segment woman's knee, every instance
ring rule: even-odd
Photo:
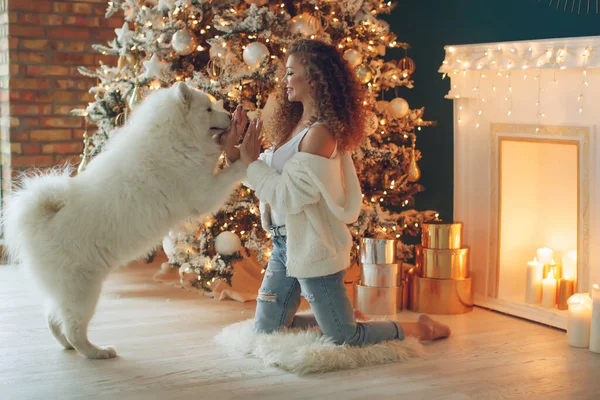
[[[261,315],[257,314],[254,319],[254,329],[256,332],[269,334],[281,330],[282,326],[279,322],[273,318],[270,318],[266,315]]]

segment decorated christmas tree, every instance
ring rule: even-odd
[[[364,105],[371,115],[365,144],[353,155],[365,199],[358,221],[349,227],[354,237],[353,260],[357,264],[360,241],[363,237],[398,238],[398,254],[403,260],[412,257],[413,248],[401,239],[418,235],[420,222],[438,218],[434,211],[419,212],[413,209],[414,195],[424,189],[417,183],[420,173],[417,163],[421,155],[415,147],[416,133],[433,122],[423,120],[423,108],[411,109],[405,100],[397,96],[399,86],[413,87],[414,62],[405,55],[410,45],[398,41],[387,23],[377,16],[391,12],[395,5],[392,1],[369,0],[332,1],[328,0],[294,1],[240,0],[113,0],[108,3],[107,17],[124,12],[124,27],[115,30],[116,37],[106,45],[95,46],[101,53],[119,56],[117,65],[101,65],[94,71],[81,68],[83,74],[98,78],[98,85],[92,88],[96,100],[85,109],[73,111],[99,127],[87,140],[81,167],[102,148],[118,126],[127,123],[128,115],[135,112],[135,106],[147,93],[182,81],[209,94],[214,101],[221,101],[230,112],[240,103],[252,119],[260,115],[267,125],[271,112],[269,96],[284,75],[286,50],[296,38],[315,38],[335,45],[368,89]],[[255,258],[265,266],[271,250],[270,235],[261,228],[257,200],[250,189],[240,185],[225,206],[217,213],[197,220],[192,219],[173,229],[163,243],[170,265],[194,274],[192,285],[208,291],[215,279],[230,279],[242,254]],[[404,57],[399,60],[384,60],[387,49],[404,49]]]

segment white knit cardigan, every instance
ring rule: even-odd
[[[262,154],[258,160],[250,164],[247,171],[247,185],[254,189],[260,202],[261,219],[263,228],[267,231],[271,226],[270,207],[286,215],[287,247],[287,275],[298,278],[304,278],[324,276],[336,273],[350,266],[350,255],[352,244],[352,238],[347,225],[356,221],[360,212],[362,201],[362,193],[354,165],[350,153],[342,152],[331,159],[304,152],[299,152],[286,162],[280,174],[264,161],[273,154],[267,152]]]

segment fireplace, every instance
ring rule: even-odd
[[[550,299],[552,278],[564,288],[571,284],[573,292],[591,292],[591,284],[600,282],[600,233],[597,228],[600,215],[595,205],[600,203],[600,167],[598,158],[597,125],[600,121],[600,68],[600,37],[452,46],[446,46],[446,58],[440,70],[451,78],[451,89],[447,97],[454,102],[455,177],[454,190],[454,219],[464,223],[464,241],[471,246],[471,272],[476,305],[565,329],[567,324],[567,312]],[[541,301],[535,287],[544,292],[546,302]]]

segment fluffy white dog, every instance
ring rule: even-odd
[[[23,265],[44,297],[49,329],[58,342],[67,349],[75,349],[83,356],[95,359],[116,357],[115,349],[97,347],[88,340],[88,325],[94,314],[103,282],[112,267],[122,265],[145,254],[168,233],[169,229],[193,214],[206,214],[217,211],[245,175],[245,168],[240,161],[217,173],[216,168],[221,151],[217,136],[231,125],[229,113],[214,110],[208,95],[179,83],[170,88],[157,91],[140,104],[126,126],[122,127],[109,142],[105,150],[93,159],[84,172],[71,178],[68,171],[56,171],[25,179],[20,190],[14,191],[8,201],[3,218],[8,253],[11,261]]]

